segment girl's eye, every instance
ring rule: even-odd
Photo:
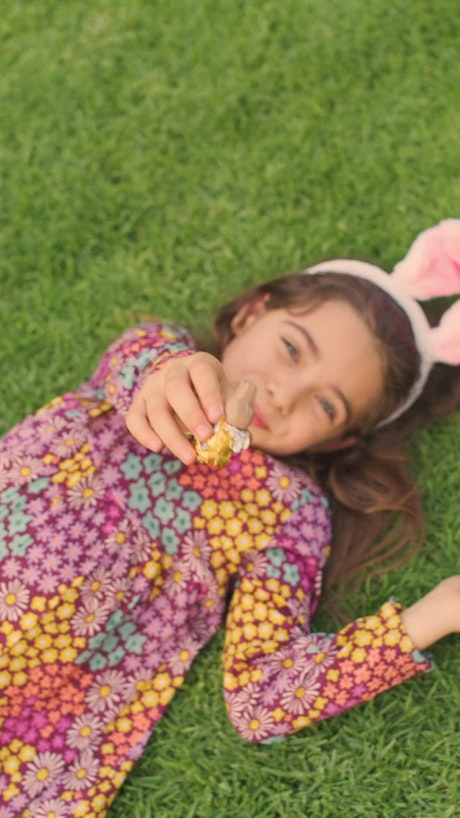
[[[297,348],[292,342],[285,338],[281,338],[287,350],[290,357],[296,362],[299,358],[299,352]]]
[[[336,411],[334,405],[326,398],[322,396],[315,396],[318,402],[331,421],[334,421],[336,417]]]

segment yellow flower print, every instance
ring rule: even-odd
[[[217,515],[217,503],[213,500],[206,500],[201,507],[201,512],[202,516],[208,519],[211,519]]]
[[[221,567],[225,561],[225,559],[224,554],[220,551],[215,551],[211,554],[210,561],[212,566],[216,569]]]
[[[254,541],[254,545],[257,550],[263,550],[268,547],[270,543],[272,538],[271,536],[273,532],[272,531],[268,531],[255,536]]]
[[[384,635],[383,639],[385,646],[395,646],[400,642],[401,638],[401,631],[394,629],[389,631]]]
[[[238,686],[238,684],[237,680],[234,676],[233,674],[226,672],[224,675],[224,688],[229,691],[235,690]]]
[[[371,643],[372,639],[372,634],[367,630],[357,630],[354,635],[354,640],[357,645],[361,647],[367,646]]]
[[[295,718],[292,722],[292,727],[293,725],[294,730],[299,730],[310,725],[311,724],[311,720],[309,717],[305,716],[300,716]]]
[[[271,505],[272,499],[271,493],[266,489],[261,489],[255,492],[256,501],[259,506],[267,506]]]
[[[242,610],[249,611],[253,609],[254,603],[254,599],[252,595],[248,593],[243,593],[240,598],[240,602]],[[236,611],[239,610],[235,607],[234,611],[236,612],[233,614],[237,617]]]
[[[276,514],[274,513],[272,509],[263,509],[260,513],[260,517],[263,522],[266,526],[273,526],[276,524],[277,520]]]
[[[236,539],[236,545],[239,551],[242,552],[249,550],[253,547],[254,543],[254,538],[248,533],[243,533],[238,535]]]
[[[253,517],[248,521],[248,528],[250,533],[253,534],[259,534],[262,530],[263,532],[263,525],[261,520],[257,518]]]
[[[266,619],[268,615],[268,609],[266,605],[262,602],[256,602],[254,609],[254,618],[257,620],[262,621]]]
[[[235,537],[241,533],[242,528],[242,524],[240,520],[234,517],[234,518],[227,520],[225,526],[225,530],[228,536]]]
[[[95,471],[95,467],[88,453],[90,449],[89,443],[85,443],[77,453],[73,457],[62,460],[59,464],[59,472],[50,479],[54,483],[64,483],[69,487],[74,487],[82,479],[89,476]]]
[[[252,623],[248,623],[243,626],[243,633],[244,637],[247,641],[251,641],[255,638],[257,634],[257,630],[256,626]]]
[[[236,516],[236,507],[234,503],[227,501],[219,503],[218,511],[219,515],[225,519],[228,519]]]
[[[165,672],[164,673],[160,673],[154,678],[153,683],[154,688],[159,691],[163,690],[168,687],[171,683],[171,677],[169,673]]]
[[[412,641],[409,636],[404,636],[399,644],[399,649],[404,653],[411,653],[414,647]]]
[[[209,534],[214,535],[218,535],[224,528],[224,523],[222,519],[218,517],[214,517],[208,522],[207,527]]]
[[[280,707],[279,707],[274,710],[272,714],[275,720],[275,721],[280,722],[284,719],[286,715],[286,711],[284,710]]]
[[[273,626],[269,621],[265,621],[258,626],[257,631],[259,638],[263,640],[267,640],[271,638],[274,630]]]
[[[235,566],[239,565],[241,561],[241,555],[238,550],[234,548],[227,550],[226,554],[228,561]]]

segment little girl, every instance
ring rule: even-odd
[[[432,417],[456,408],[460,350],[460,300],[446,312],[439,326],[431,329],[416,299],[460,292],[460,220],[449,220],[423,234],[391,275],[363,262],[336,260],[249,290],[221,311],[216,324],[217,356],[196,349],[188,331],[168,323],[152,323],[129,330],[107,351],[92,378],[74,393],[62,396],[12,430],[1,442],[0,503],[0,741],[2,817],[103,816],[187,672],[193,658],[226,619],[224,694],[230,718],[244,739],[260,743],[273,740],[352,707],[432,666],[425,649],[443,635],[460,630],[460,577],[449,578],[408,609],[390,600],[376,613],[348,624],[336,634],[310,633],[310,622],[319,598],[327,559],[328,583],[373,561],[418,532],[407,523],[421,513],[400,450],[407,433]],[[255,394],[250,431],[252,446],[237,453],[219,470],[199,461],[189,435],[206,442],[224,412],[225,401],[247,380]],[[375,545],[388,510],[400,510],[399,530]]]

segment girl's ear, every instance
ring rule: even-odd
[[[231,329],[234,336],[237,336],[244,332],[252,323],[266,311],[266,304],[270,298],[267,294],[246,303],[240,308],[231,321]]]

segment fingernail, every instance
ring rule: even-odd
[[[224,411],[223,406],[215,405],[208,409],[208,416],[209,420],[213,423],[217,423],[223,415]]]
[[[196,437],[201,440],[205,440],[211,435],[213,430],[211,426],[207,424],[201,424],[196,427]]]

